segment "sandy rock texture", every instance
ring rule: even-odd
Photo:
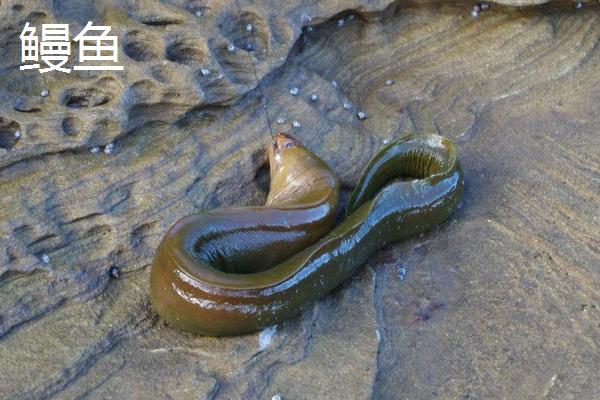
[[[0,1],[0,268],[0,398],[103,398],[284,399],[595,399],[600,398],[600,113],[600,6],[595,2],[559,2],[526,8],[493,5],[472,17],[474,3],[340,0],[327,2],[137,0],[115,1]],[[149,299],[149,266],[160,237],[176,219],[202,209],[264,202],[268,188],[266,148],[269,138],[263,102],[277,131],[289,131],[331,165],[349,193],[371,156],[387,141],[415,131],[437,132],[456,141],[466,175],[466,196],[455,218],[429,234],[381,250],[353,279],[295,319],[257,334],[221,339],[197,337],[172,330],[154,315]],[[121,72],[20,72],[20,33],[25,23],[69,23],[74,37],[88,20],[110,26],[119,39]],[[503,2],[511,5],[540,4],[542,0]],[[265,96],[257,89],[251,59]],[[368,119],[358,120],[357,111],[367,112]]]

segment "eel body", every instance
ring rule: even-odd
[[[339,225],[334,226],[337,211],[340,183],[326,164],[291,137],[281,134],[276,136],[269,153],[271,173],[271,187],[265,206],[208,210],[185,217],[173,225],[163,239],[156,253],[151,272],[151,300],[158,314],[176,328],[204,335],[218,336],[242,334],[275,324],[295,315],[347,279],[376,251],[387,243],[405,239],[427,231],[448,218],[458,205],[463,191],[463,177],[453,144],[449,140],[437,135],[410,135],[386,146],[369,163],[349,201],[345,217]]]

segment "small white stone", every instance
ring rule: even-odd
[[[579,9],[583,8],[583,3],[580,1],[579,1],[575,4],[575,8]]]
[[[390,144],[388,143],[390,142],[389,139],[384,139],[383,142],[384,145]]]
[[[358,116],[359,120],[365,120],[368,116],[368,114],[366,112],[362,111],[358,111],[357,114],[357,118]]]
[[[273,326],[266,328],[260,332],[259,337],[259,351],[262,351],[269,347],[272,342],[277,330],[277,325],[273,325]]]
[[[201,17],[203,16],[203,12],[201,10],[197,10],[195,13],[196,16]]]
[[[348,20],[354,20],[355,16],[356,15],[353,14],[349,15]]]
[[[210,69],[204,68],[202,68],[201,71],[202,75],[205,76],[209,76],[211,73]]]
[[[90,148],[90,152],[93,154],[95,154],[99,152],[100,150],[101,149],[97,146],[93,146],[95,147]]]
[[[299,88],[297,87],[292,87],[291,89],[290,87],[289,93],[295,96],[299,94]]]
[[[310,95],[310,100],[315,103],[319,101],[319,99],[318,95],[313,93],[313,94]]]
[[[235,45],[233,43],[229,43],[227,47],[227,50],[230,52],[234,52],[235,50]]]
[[[248,32],[252,32],[254,28],[252,24],[250,22],[248,25],[247,23],[246,30]]]
[[[343,104],[343,108],[346,110],[351,110],[353,106],[351,105],[353,104],[347,101],[346,100]]]
[[[275,395],[271,397],[273,398],[270,400],[282,400],[282,397],[278,394]]]
[[[114,150],[114,144],[112,143],[110,143],[105,146],[104,151],[105,154],[112,154],[112,153]]]
[[[489,4],[485,3],[481,3],[480,5],[480,9],[482,10],[486,10],[489,9]]]
[[[285,118],[279,118],[275,121],[279,124],[284,124],[286,122]]]
[[[400,280],[404,280],[404,279],[406,275],[406,269],[400,266],[398,266],[397,269],[398,276]]]
[[[311,26],[309,26],[306,28],[307,32],[313,32],[314,30],[315,29]]]
[[[475,18],[479,16],[479,11],[474,8],[471,12],[471,14],[470,12],[471,16]]]
[[[45,89],[39,94],[43,97],[47,97],[49,95],[49,91],[46,89]]]
[[[297,128],[301,126],[300,122],[296,121],[298,120],[293,120],[292,123],[292,127]]]
[[[337,88],[338,86],[338,84],[336,80],[332,80],[331,83],[334,88]]]
[[[391,79],[387,79],[385,82],[386,85],[388,86],[392,86],[395,82],[395,81]]]
[[[44,263],[47,264],[50,262],[50,257],[48,255],[44,254],[43,254],[41,258]]]
[[[344,25],[344,21],[343,19],[339,19],[337,22],[337,26],[339,27],[343,27]]]
[[[18,130],[14,132],[14,137],[18,139],[19,138],[21,137],[21,133],[20,130]]]
[[[304,22],[312,22],[312,17],[305,12],[301,16],[301,21]]]

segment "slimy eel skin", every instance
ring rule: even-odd
[[[155,311],[173,327],[203,335],[220,336],[248,333],[278,323],[297,314],[346,280],[375,252],[388,243],[408,238],[427,231],[446,220],[457,207],[463,192],[463,176],[454,146],[448,139],[435,135],[410,135],[387,145],[371,160],[350,198],[344,219],[335,227],[340,183],[326,164],[291,137],[281,134],[276,136],[270,149],[271,187],[264,207],[243,207],[208,210],[185,217],[177,222],[169,229],[156,252],[151,271],[151,298]]]

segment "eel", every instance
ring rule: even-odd
[[[428,231],[448,218],[457,207],[463,193],[464,179],[454,145],[449,139],[433,134],[421,135],[411,134],[384,147],[368,164],[349,200],[344,219],[334,227],[339,205],[340,182],[326,163],[288,135],[280,134],[273,139],[269,152],[271,186],[265,205],[261,207],[239,207],[207,210],[182,218],[167,231],[156,252],[151,271],[151,301],[157,313],[173,327],[200,335],[224,336],[248,333],[279,323],[297,314],[346,280],[375,252],[388,243],[408,238]]]

